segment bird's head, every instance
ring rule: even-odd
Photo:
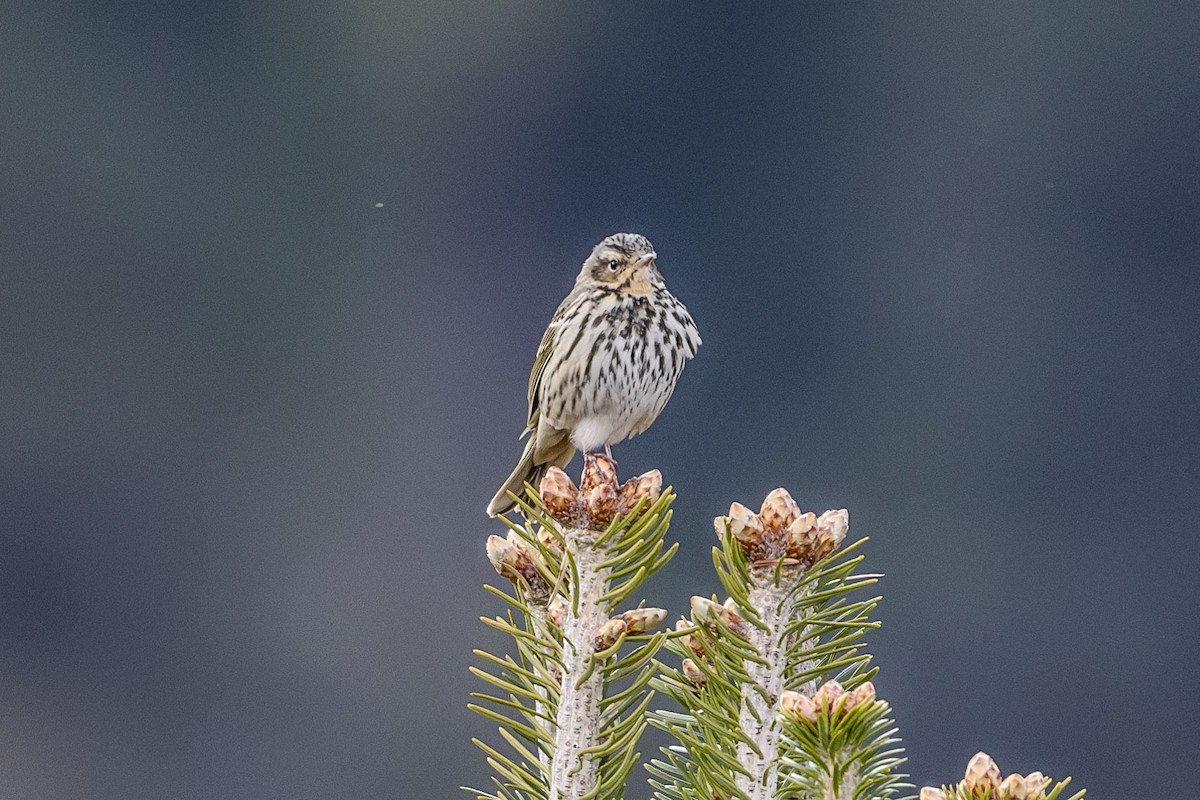
[[[662,279],[656,264],[657,255],[648,239],[638,234],[618,233],[606,238],[597,245],[583,265],[579,278],[580,282],[594,283],[632,294],[651,294]]]

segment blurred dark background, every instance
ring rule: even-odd
[[[644,589],[648,601],[682,612],[690,594],[713,592],[711,517],[783,484],[807,508],[849,507],[853,534],[870,536],[867,567],[884,573],[883,629],[870,639],[919,783],[955,780],[975,750],[988,750],[1006,771],[1070,774],[1098,798],[1186,796],[1197,725],[1197,520],[1200,516],[1200,12],[1193,3],[807,4],[779,13],[677,4],[318,3],[17,3],[5,6],[0,40],[0,798],[453,798],[488,774],[469,737],[496,738],[491,724],[466,712],[473,646],[503,647],[476,619],[497,611],[482,539],[502,529],[481,510],[517,458],[528,370],[542,330],[593,243],[619,229],[650,236],[671,289],[690,306],[706,341],[656,426],[616,451],[625,475],[657,466],[677,489],[678,558]]]

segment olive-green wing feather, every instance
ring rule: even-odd
[[[552,353],[558,328],[557,319],[552,320],[544,334],[538,349],[529,380],[528,393],[528,403],[527,430],[534,428],[537,422],[536,415],[538,411],[538,398],[541,380],[544,371]]]
[[[537,426],[539,409],[538,402],[542,377],[558,340],[559,331],[568,320],[573,317],[583,296],[577,286],[559,305],[549,323],[539,346],[530,376],[528,390],[528,412],[526,433]]]

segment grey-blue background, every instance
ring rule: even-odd
[[[479,585],[494,578],[482,552],[485,502],[517,458],[527,372],[542,329],[591,245],[613,230],[639,230],[655,241],[669,285],[692,309],[706,342],[656,427],[616,451],[625,474],[657,466],[677,488],[677,559],[644,590],[649,601],[682,611],[690,594],[712,592],[710,517],[783,484],[809,509],[846,506],[884,583],[883,628],[871,641],[919,783],[954,779],[978,748],[1011,770],[1072,774],[1099,799],[1189,795],[1198,723],[1196,521],[1200,514],[1200,14],[1193,3],[804,4],[787,11],[711,9],[699,4],[18,2],[5,5],[0,42],[0,798],[434,798],[487,778],[470,736],[494,736],[490,724],[466,712],[472,646],[501,646],[476,620],[498,607]]]

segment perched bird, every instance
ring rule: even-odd
[[[526,481],[536,487],[548,466],[565,467],[577,449],[590,454],[601,448],[611,457],[610,446],[645,430],[658,416],[671,395],[687,359],[694,356],[701,341],[694,322],[684,305],[668,291],[656,264],[657,255],[649,241],[639,234],[617,233],[601,241],[584,262],[573,289],[557,309],[540,343],[528,385],[527,443],[519,463],[487,508],[489,516],[505,513],[515,505],[508,493],[521,494]]]

